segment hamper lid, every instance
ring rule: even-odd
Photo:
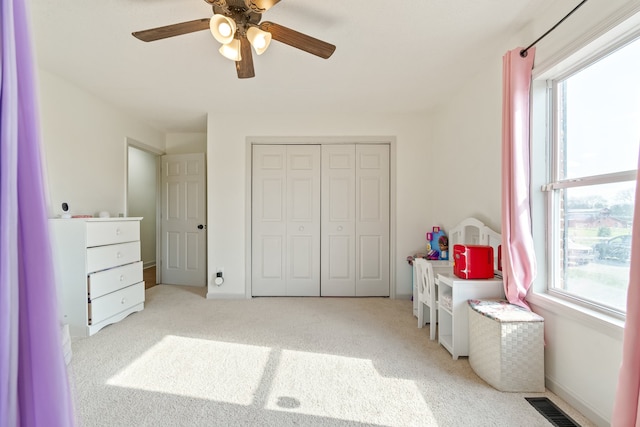
[[[522,307],[512,304],[505,300],[483,300],[471,299],[467,301],[471,308],[482,315],[499,322],[543,322],[544,318]]]

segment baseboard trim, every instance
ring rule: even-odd
[[[247,299],[244,294],[235,294],[217,293],[207,292],[206,299],[230,300],[242,300]]]
[[[596,411],[584,401],[578,397],[568,389],[562,386],[549,377],[545,377],[546,386],[549,390],[557,395],[564,400],[580,413],[598,426],[605,427],[610,426],[610,421]]]
[[[156,261],[155,260],[153,261],[144,262],[143,264],[143,269],[151,268],[156,266]]]

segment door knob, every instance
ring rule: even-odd
[[[201,230],[205,228],[206,227],[202,224],[200,224],[196,227]]]

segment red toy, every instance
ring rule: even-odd
[[[454,244],[454,274],[463,279],[486,279],[494,277],[494,256],[492,247],[483,245],[468,245]]]

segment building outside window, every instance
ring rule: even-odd
[[[547,225],[548,229],[547,264],[550,269],[548,293],[622,317],[626,310],[626,297],[629,278],[631,238],[640,137],[640,40],[635,39],[600,53],[598,57],[548,81],[551,104],[550,112],[551,133],[548,163],[548,184],[541,189],[547,192]]]

